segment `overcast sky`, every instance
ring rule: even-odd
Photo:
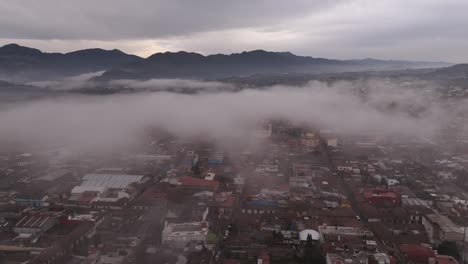
[[[238,52],[246,50],[261,49],[276,51],[289,51],[302,55],[343,59],[368,57],[390,59],[431,60],[457,62],[467,62],[468,32],[468,1],[464,0],[276,0],[135,0],[131,1],[125,0],[1,0],[0,5],[0,45],[14,42],[48,51],[66,52],[79,49],[95,47],[110,49],[116,48],[145,57],[156,52],[186,50],[205,54]]]

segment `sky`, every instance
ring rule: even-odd
[[[157,52],[186,50],[205,54],[238,52],[259,49],[274,51],[290,51],[299,55],[340,59],[369,58],[417,60],[426,61],[467,62],[468,32],[468,1],[460,0],[252,0],[184,0],[86,0],[74,1],[52,0],[1,0],[0,5],[0,45],[14,43],[37,48],[49,52],[66,52],[87,48],[119,49],[125,52],[145,57]]]

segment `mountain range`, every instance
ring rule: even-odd
[[[82,74],[85,73],[101,71],[120,65],[142,61],[143,59],[137,56],[126,54],[119,50],[88,49],[76,51],[68,53],[46,53],[36,49],[25,47],[15,44],[10,44],[0,47],[0,79],[17,81],[30,80],[47,80]]]
[[[46,53],[39,50],[14,44],[10,44],[0,47],[0,79],[18,82],[25,81],[49,80],[99,71],[105,71],[101,76],[95,77],[95,81],[106,81],[120,79],[184,78],[197,79],[218,79],[236,76],[246,76],[258,74],[320,73],[327,73],[353,71],[374,71],[408,69],[440,67],[449,66],[449,63],[441,62],[424,62],[368,59],[354,60],[337,60],[295,55],[289,52],[272,52],[261,50],[257,50],[227,55],[219,54],[205,56],[197,53],[185,52],[174,52],[156,53],[146,58],[130,55],[118,50],[88,49],[65,53]]]

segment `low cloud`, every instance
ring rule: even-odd
[[[88,82],[91,78],[102,75],[103,71],[99,71],[97,72],[87,73],[74,76],[67,77],[59,80],[54,80],[38,81],[30,82],[27,84],[43,88],[46,88],[54,90],[68,90],[79,89],[88,86],[92,85],[92,83]]]
[[[222,144],[250,144],[256,123],[266,119],[281,118],[321,128],[331,129],[339,133],[368,134],[386,136],[396,135],[414,137],[433,137],[450,117],[447,109],[426,94],[432,90],[412,90],[384,80],[376,80],[356,82],[343,81],[330,84],[319,82],[312,82],[300,87],[282,86],[266,87],[262,89],[248,89],[236,92],[213,92],[214,89],[236,87],[230,84],[182,80],[152,80],[143,82],[120,81],[120,83],[137,89],[151,87],[163,90],[169,87],[199,88],[204,87],[212,92],[189,95],[165,91],[101,96],[71,95],[19,104],[0,112],[0,143],[15,142],[48,145],[59,145],[84,149],[110,149],[127,146],[142,138],[146,130],[151,127],[157,127],[183,138],[201,137]],[[358,91],[363,89],[368,89],[365,97]]]
[[[130,80],[114,80],[109,83],[109,87],[114,88],[127,88],[139,90],[156,91],[167,91],[180,92],[201,91],[208,92],[231,91],[236,90],[236,86],[226,83],[219,82],[213,81],[199,81],[195,80],[175,79],[152,79],[144,81]]]

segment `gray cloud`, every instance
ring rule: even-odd
[[[456,62],[466,62],[467,58],[463,56],[468,39],[465,29],[468,25],[468,18],[464,13],[468,8],[468,1],[450,0],[425,1],[421,0],[385,0],[381,1],[359,0],[337,0],[323,1],[307,0],[285,1],[217,1],[213,0],[193,1],[157,1],[143,0],[133,1],[117,0],[85,1],[31,0],[8,0],[0,2],[0,43],[17,42],[50,51],[65,51],[92,47],[115,48],[145,56],[161,51],[189,50],[204,53],[223,53],[262,48],[277,51],[289,51],[309,56],[347,59],[368,57],[392,59],[433,60]]]
[[[328,6],[334,1],[299,0],[293,1],[227,1],[205,0],[200,1],[160,0],[156,1],[148,0],[131,1],[121,0],[106,0],[96,1],[90,0],[67,2],[56,0],[35,1],[31,0],[17,0],[0,2],[0,22],[2,29],[0,33],[0,38],[51,39],[124,39],[158,38],[216,30],[244,27],[253,27],[277,24],[292,17],[303,16]]]

